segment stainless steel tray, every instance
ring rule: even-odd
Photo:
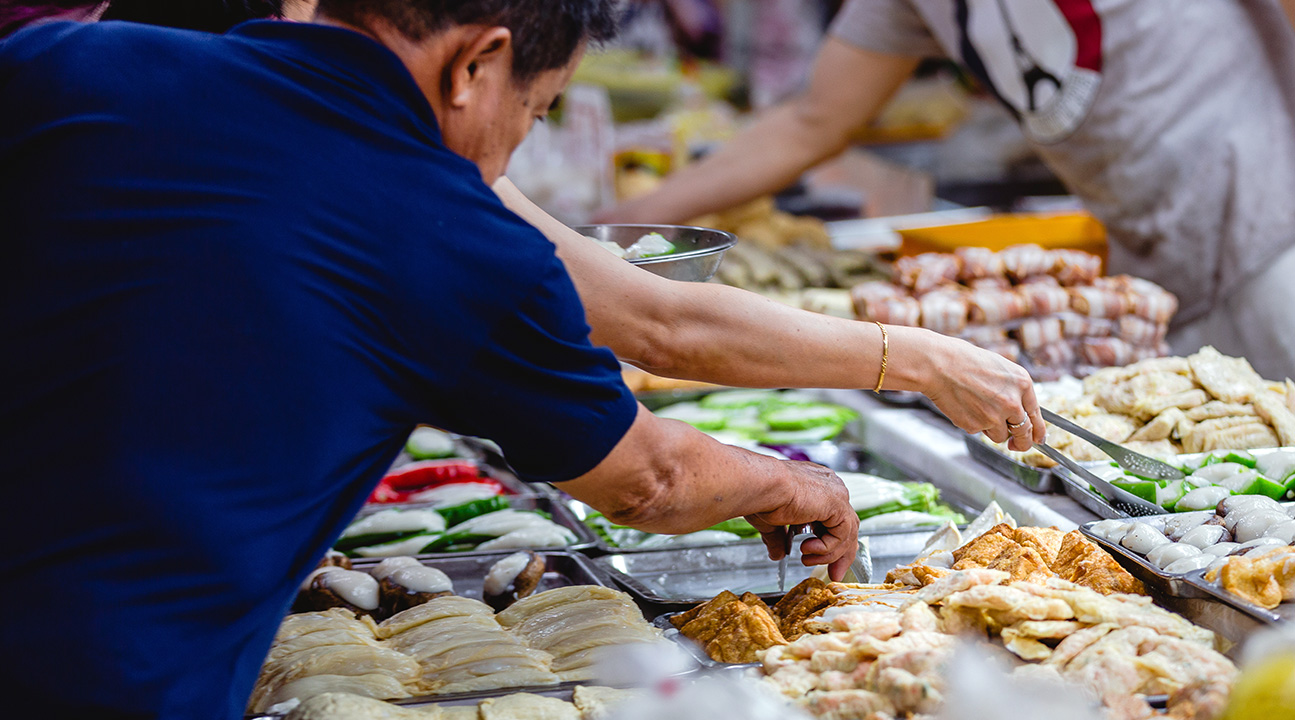
[[[1204,592],[1186,581],[1186,574],[1171,574],[1165,572],[1151,563],[1143,556],[1133,552],[1123,546],[1091,533],[1091,526],[1096,523],[1089,522],[1078,527],[1081,533],[1115,558],[1122,566],[1154,592],[1158,594],[1172,597],[1195,598],[1205,597]],[[1169,515],[1136,518],[1140,522],[1163,520]]]
[[[445,573],[454,584],[454,594],[481,601],[485,575],[496,562],[517,551],[508,550],[485,553],[461,553],[435,557],[419,557],[424,565],[435,568]],[[546,569],[536,592],[574,585],[595,585],[609,587],[616,586],[606,571],[596,565],[588,558],[576,552],[560,551],[537,551],[546,560]],[[366,570],[380,563],[380,558],[352,560],[352,566],[357,570]]]
[[[1188,574],[1186,578],[1188,582],[1218,602],[1234,608],[1262,624],[1273,624],[1287,622],[1295,619],[1295,603],[1284,603],[1271,610],[1250,603],[1226,590],[1219,584],[1210,582],[1205,579],[1206,570],[1199,570]]]
[[[777,586],[777,563],[770,561],[764,544],[742,543],[724,546],[685,548],[663,551],[613,554],[595,559],[594,563],[607,572],[612,579],[640,601],[662,605],[697,604],[708,601],[725,589],[739,594],[749,591],[767,598],[780,596]],[[931,528],[915,532],[868,536],[875,578],[881,579],[889,570],[912,561],[922,549],[931,533]],[[812,569],[801,564],[795,551],[787,566],[786,589],[810,577]]]
[[[1061,491],[1060,484],[1052,469],[1031,467],[1014,459],[968,433],[965,437],[965,444],[971,457],[1007,477],[1028,490],[1038,493],[1055,493]]]
[[[510,495],[505,497],[509,507],[520,510],[537,510],[548,513],[552,516],[553,522],[572,531],[576,537],[575,543],[565,546],[549,548],[530,548],[537,550],[584,550],[594,548],[596,538],[595,533],[572,513],[567,505],[547,495],[534,495],[526,496]],[[394,509],[404,510],[430,508],[430,504],[405,504],[395,505],[366,506],[357,514],[357,518],[373,514],[381,510]],[[491,553],[500,551],[471,551],[419,554],[414,556],[420,558],[450,558],[482,552]]]

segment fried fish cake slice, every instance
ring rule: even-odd
[[[778,618],[783,618],[808,595],[813,592],[828,589],[826,583],[814,577],[810,577],[795,586],[772,607],[773,614]]]
[[[770,613],[743,605],[743,609],[735,614],[731,620],[715,638],[705,646],[707,654],[715,661],[733,663],[747,663],[756,662],[768,648],[787,643]]]
[[[1060,578],[1091,589],[1103,594],[1123,593],[1146,595],[1146,590],[1142,583],[1126,571],[1107,553],[1085,538],[1076,530],[1066,534],[1052,568]]]
[[[794,638],[804,634],[803,624],[805,620],[835,603],[838,595],[826,587],[814,587],[806,593],[796,605],[788,609],[785,614],[779,617],[779,626],[784,636],[788,638]]]
[[[1015,541],[1025,547],[1033,548],[1039,552],[1046,564],[1050,567],[1055,560],[1064,538],[1065,533],[1054,527],[1019,527],[1014,532]]]
[[[699,615],[679,629],[681,634],[703,646],[710,642],[732,618],[751,609],[735,599],[709,612]]]
[[[1047,565],[1039,551],[1032,548],[1018,545],[1006,549],[986,567],[989,569],[1009,572],[1009,583],[1017,581],[1035,583],[1045,582],[1054,575]]]
[[[985,567],[1006,550],[1018,546],[1011,536],[998,533],[995,528],[958,549],[953,552],[954,562],[953,569],[960,570]]]
[[[700,616],[712,613],[731,603],[739,601],[739,597],[729,590],[724,590],[714,598],[687,611],[669,619],[674,627],[680,629]]]

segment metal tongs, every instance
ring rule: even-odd
[[[1071,421],[1043,407],[1041,412],[1044,419],[1064,430],[1071,433],[1092,444],[1115,461],[1118,466],[1139,477],[1170,481],[1182,479],[1186,476],[1181,470],[1161,461],[1138,453],[1106,439]]]
[[[1045,420],[1093,444],[1109,456],[1122,468],[1142,477],[1169,480],[1181,479],[1185,476],[1180,470],[1162,462],[1135,452],[1099,436],[1045,408],[1041,411]],[[1045,443],[1038,443],[1034,446],[1043,453],[1098,490],[1107,499],[1111,506],[1127,515],[1136,517],[1165,514],[1165,509],[1116,486]]]

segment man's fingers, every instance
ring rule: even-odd
[[[1008,430],[1006,424],[1003,423],[987,429],[983,431],[985,435],[991,439],[995,443],[1002,443],[1008,440]]]
[[[780,560],[786,553],[786,529],[776,527],[769,531],[761,533],[761,538],[767,548],[770,559],[776,561]]]

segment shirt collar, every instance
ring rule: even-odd
[[[242,23],[229,30],[227,35],[244,38],[251,41],[270,41],[279,46],[286,44],[317,61],[325,63],[344,73],[368,82],[408,107],[423,122],[436,142],[442,142],[437,119],[426,97],[399,57],[377,41],[356,31],[334,26],[273,20],[259,20]]]

